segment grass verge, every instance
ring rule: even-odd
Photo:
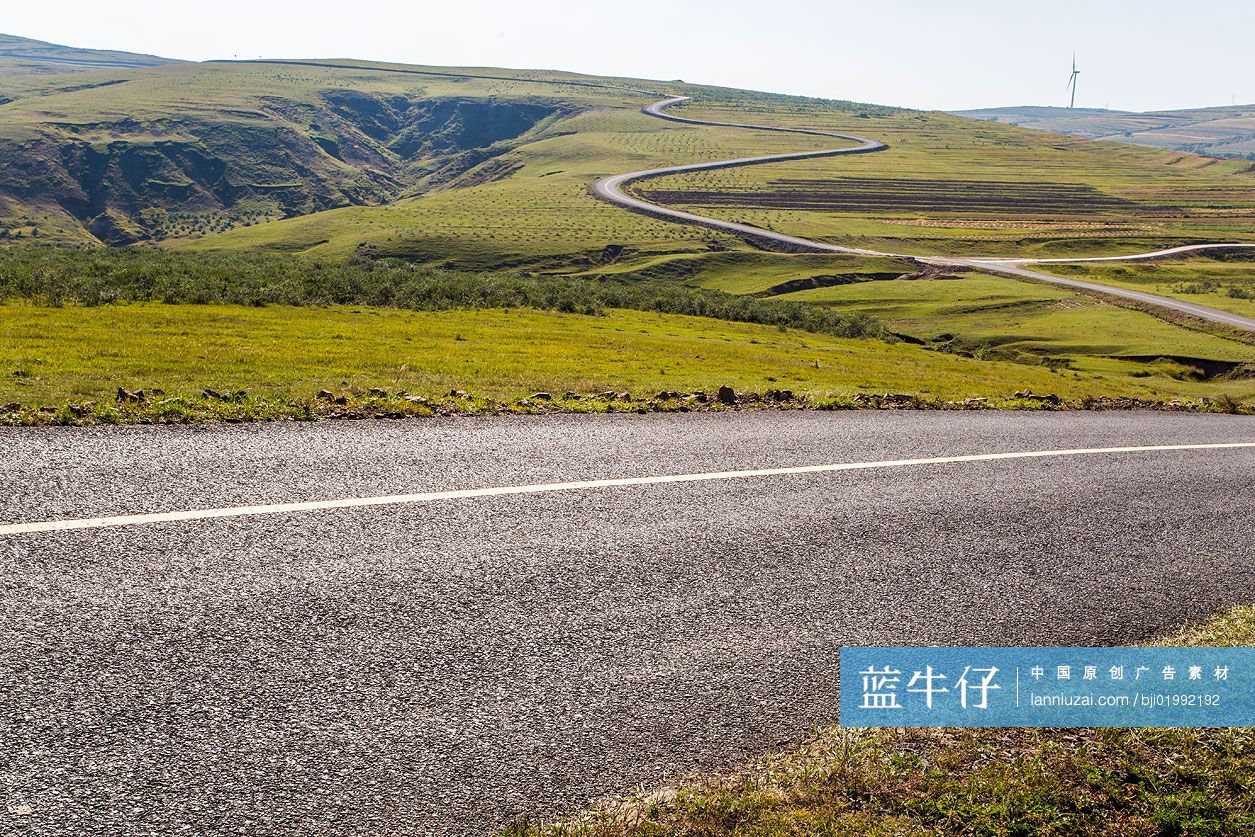
[[[759,405],[830,407],[989,407],[1146,406],[1159,397],[1138,379],[1060,376],[1043,367],[962,357],[903,343],[833,337],[794,330],[679,315],[611,309],[598,316],[526,309],[428,312],[345,306],[316,307],[143,304],[51,307],[0,303],[0,424],[188,422],[422,415],[446,412],[516,412],[722,408],[697,393],[715,394],[722,385],[741,393],[776,393],[768,400],[737,399]],[[1250,409],[1236,399],[1200,401],[1201,387],[1174,407],[1238,412]]]
[[[1255,729],[1231,729],[979,730],[827,729],[799,750],[775,754],[728,775],[693,780],[612,803],[561,822],[521,823],[504,832],[509,837],[621,837],[753,835],[1227,835],[1255,833]],[[1164,640],[1159,644],[1213,646],[1255,645],[1255,607],[1243,606]]]

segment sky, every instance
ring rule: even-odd
[[[1161,0],[1049,0],[1029,3],[1018,0],[827,0],[634,0],[627,2],[532,0],[334,0],[216,0],[212,3],[179,3],[168,0],[56,0],[42,3],[6,3],[0,32],[75,46],[141,52],[191,60],[219,58],[356,58],[426,65],[537,68],[691,82],[928,109],[958,109],[1029,104],[1065,105],[1073,51],[1080,71],[1077,106],[1145,110],[1255,103],[1255,3],[1248,0],[1199,0],[1186,4]]]

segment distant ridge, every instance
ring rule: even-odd
[[[0,75],[29,75],[50,74],[112,69],[138,69],[182,62],[157,56],[114,51],[76,48],[0,33]]]
[[[1191,152],[1210,156],[1255,159],[1255,104],[1141,113],[1107,109],[1023,106],[954,111],[955,115],[1102,140]]]

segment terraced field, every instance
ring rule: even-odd
[[[1089,212],[1136,211],[1139,204],[1130,200],[1104,194],[1089,186],[1026,181],[1017,183],[951,179],[925,180],[841,177],[830,179],[787,178],[768,181],[767,188],[729,191],[672,191],[643,188],[638,191],[646,199],[662,203],[698,206],[704,209],[722,207],[755,207],[827,212],[993,213],[1000,217],[1016,217],[1049,215],[1066,216]]]
[[[687,207],[762,227],[859,246],[908,252],[1053,255],[1138,250],[1185,240],[1255,240],[1255,179],[1242,165],[1100,143],[1077,142],[1010,127],[944,115],[653,83],[697,98],[679,111],[701,118],[811,127],[883,138],[892,149],[866,157],[803,161],[662,178],[640,186],[643,193]],[[418,258],[446,255],[463,264],[490,257],[521,265],[536,256],[542,269],[558,269],[553,256],[598,253],[608,245],[646,251],[700,251],[712,240],[709,232],[671,228],[648,219],[625,217],[591,199],[586,185],[604,174],[662,165],[832,146],[829,139],[660,123],[637,112],[650,96],[616,102],[600,101],[498,159],[511,174],[484,184],[470,179],[380,208],[350,208],[209,237],[193,245],[199,248],[281,247],[324,254],[345,254],[359,245]]]
[[[954,124],[951,117],[934,113],[894,112],[848,117],[815,105],[770,108],[741,103],[710,103],[699,100],[681,105],[677,112],[694,118],[741,121],[852,132],[888,141],[891,150],[874,155],[795,162],[669,176],[638,185],[640,196],[686,209],[835,243],[901,252],[1040,256],[1135,252],[1185,240],[1252,240],[1255,235],[1255,176],[1242,161],[1223,161],[1026,132],[991,123]]]

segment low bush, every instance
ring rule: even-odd
[[[29,247],[0,250],[0,300],[24,299],[43,305],[75,304],[89,306],[154,301],[181,304],[292,305],[360,305],[429,311],[461,309],[528,308],[594,315],[613,308],[707,317],[721,320],[778,326],[841,337],[882,337],[880,323],[863,314],[847,314],[803,303],[768,301],[665,282],[617,281],[556,276],[531,277],[494,273],[467,273],[417,266],[401,261],[337,261],[269,254],[188,254],[157,250],[81,250]]]

